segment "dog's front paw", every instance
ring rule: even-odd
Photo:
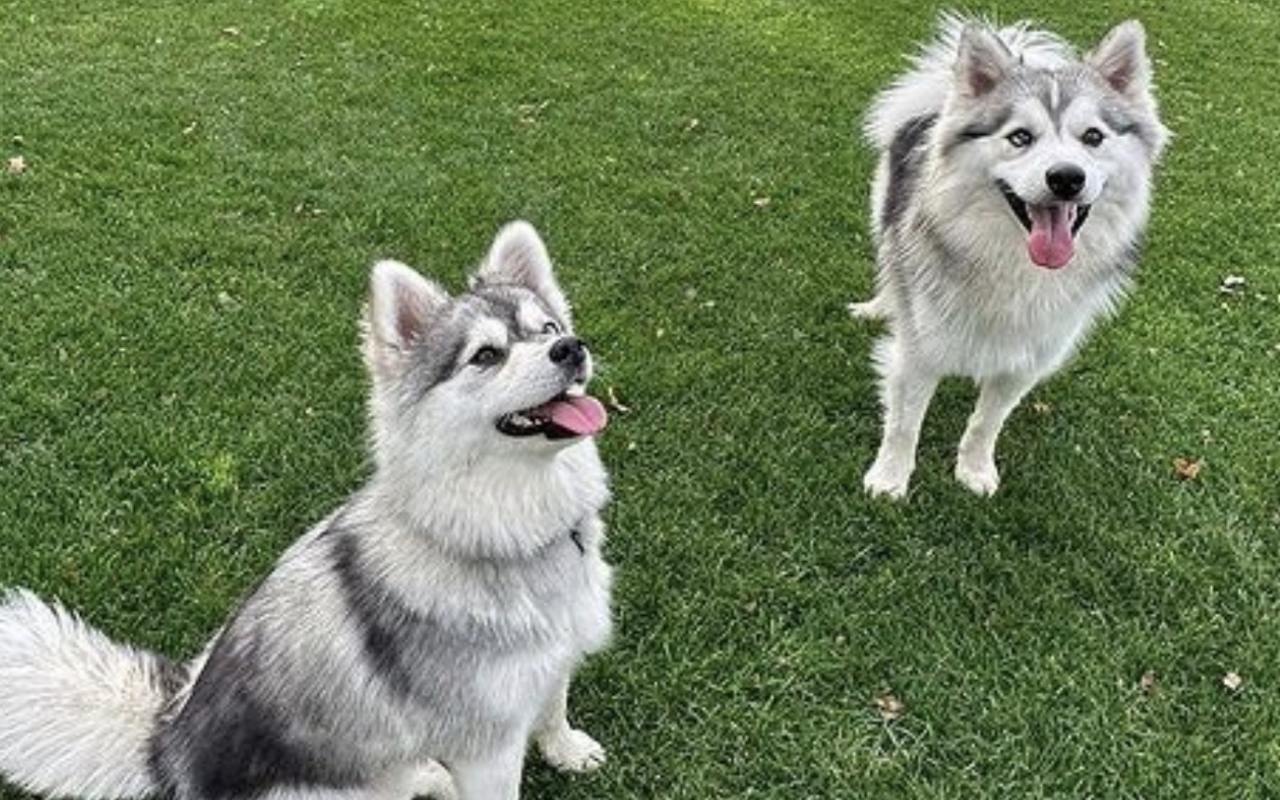
[[[998,469],[992,459],[967,458],[962,455],[958,458],[955,470],[955,477],[963,485],[975,494],[982,496],[989,496],[995,493],[999,486],[1000,480]]]
[[[412,787],[412,797],[417,798],[429,798],[429,800],[458,800],[455,784],[446,769],[439,763],[431,761],[418,768],[413,776]]]
[[[593,771],[605,763],[606,755],[603,746],[586,733],[576,729],[567,729],[562,732],[539,740],[539,745],[544,761],[556,769],[565,772],[583,773]]]
[[[912,465],[896,459],[878,458],[864,476],[863,483],[865,491],[873,497],[885,497],[896,500],[904,498],[907,492],[912,471]]]

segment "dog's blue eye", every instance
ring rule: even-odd
[[[1090,147],[1098,147],[1106,137],[1098,128],[1090,128],[1085,131],[1081,137],[1082,143]]]
[[[553,321],[547,321],[542,328],[542,333],[547,334],[558,334],[561,330],[559,325]]]
[[[1034,137],[1028,129],[1019,128],[1007,135],[1007,141],[1016,148],[1022,149],[1028,146],[1034,141]]]
[[[487,367],[497,363],[503,358],[503,352],[497,348],[492,346],[484,346],[477,350],[471,357],[470,362],[474,366]]]

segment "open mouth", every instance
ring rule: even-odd
[[[592,436],[604,429],[608,421],[608,415],[603,405],[596,399],[582,392],[581,388],[576,387],[557,395],[545,403],[529,408],[505,414],[496,421],[497,430],[507,436],[524,437],[539,435],[555,440]]]
[[[1040,205],[1030,205],[1017,195],[1005,181],[997,181],[997,185],[1017,219],[1028,233],[1027,248],[1031,260],[1039,266],[1051,269],[1056,269],[1066,265],[1074,255],[1075,237],[1089,216],[1091,205],[1063,202]]]

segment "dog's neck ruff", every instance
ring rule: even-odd
[[[457,562],[474,563],[484,563],[492,565],[515,564],[534,562],[552,556],[553,552],[569,543],[572,547],[576,556],[585,558],[587,554],[587,544],[583,532],[586,528],[588,520],[584,518],[564,531],[550,538],[534,549],[510,554],[503,554],[464,552],[450,546],[447,537],[436,536],[433,531],[421,530],[415,531],[415,536],[425,538],[433,549],[442,552],[449,558]]]
[[[417,481],[409,481],[410,475],[382,469],[371,484],[372,497],[383,515],[399,521],[398,527],[430,539],[438,549],[459,560],[515,560],[535,558],[549,546],[562,540],[603,508],[609,497],[606,477],[593,443],[588,439],[549,458],[495,458],[472,464],[468,468],[419,472]]]

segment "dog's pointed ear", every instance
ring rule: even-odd
[[[485,259],[473,277],[474,283],[497,285],[505,284],[521,286],[535,293],[563,320],[569,320],[569,305],[553,274],[552,264],[546,247],[535,228],[526,221],[515,221],[504,226],[497,235]]]
[[[955,72],[961,91],[969,97],[980,98],[994,90],[1015,68],[1015,59],[1013,54],[995,32],[985,25],[972,23],[965,26],[960,34],[955,65]]]
[[[379,375],[392,374],[399,370],[415,342],[422,336],[431,322],[448,304],[450,298],[444,289],[404,264],[390,260],[376,262],[371,271],[369,299],[364,333],[366,358],[370,369]]]
[[[1121,94],[1132,97],[1140,96],[1147,91],[1150,82],[1151,68],[1145,45],[1145,31],[1141,23],[1136,20],[1129,20],[1114,27],[1087,57],[1087,62],[1095,68],[1109,86]]]

